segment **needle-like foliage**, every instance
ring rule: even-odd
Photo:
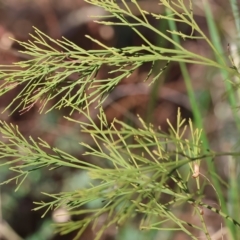
[[[72,218],[81,220],[69,221],[58,225],[58,230],[63,234],[77,230],[76,240],[89,225],[96,229],[96,239],[100,239],[105,230],[113,225],[122,226],[131,219],[137,219],[140,230],[161,230],[182,231],[193,239],[198,239],[191,230],[196,229],[203,232],[207,239],[211,239],[203,215],[206,208],[230,221],[236,227],[240,227],[239,223],[221,210],[221,201],[217,209],[204,203],[203,188],[199,179],[200,175],[209,183],[214,191],[219,194],[206,177],[201,175],[200,171],[201,162],[207,158],[213,158],[218,154],[203,148],[202,141],[202,130],[194,127],[191,121],[183,120],[179,110],[175,127],[168,121],[170,134],[162,132],[160,128],[154,128],[151,124],[147,124],[139,117],[139,129],[115,119],[110,124],[106,119],[102,105],[108,95],[121,80],[128,77],[137,69],[145,63],[153,63],[146,80],[151,83],[156,81],[167,67],[169,62],[176,62],[198,64],[223,69],[233,74],[234,70],[230,68],[224,63],[224,59],[218,62],[190,51],[173,38],[174,34],[184,39],[195,39],[206,41],[214,54],[218,55],[218,52],[200,28],[194,19],[192,2],[159,0],[160,7],[168,9],[168,14],[158,14],[149,12],[141,8],[140,4],[135,0],[131,3],[139,12],[138,16],[132,13],[131,7],[127,1],[121,0],[121,7],[116,1],[92,0],[85,1],[103,8],[109,14],[98,18],[98,24],[127,26],[137,33],[144,42],[142,46],[125,47],[119,49],[106,46],[100,42],[87,36],[89,40],[96,42],[102,50],[85,50],[74,44],[65,38],[58,40],[52,39],[37,29],[28,42],[17,42],[26,50],[22,51],[28,59],[9,66],[0,66],[0,95],[4,95],[19,85],[23,88],[6,108],[7,109],[14,105],[13,112],[20,108],[23,113],[35,105],[39,106],[39,112],[48,112],[52,110],[68,107],[84,116],[84,121],[77,121],[68,116],[68,120],[78,124],[83,134],[88,135],[92,138],[91,143],[83,142],[79,144],[85,149],[84,155],[96,160],[95,162],[78,159],[59,149],[51,146],[42,139],[25,138],[19,131],[18,127],[1,121],[0,130],[1,135],[0,146],[1,166],[6,165],[16,174],[10,179],[6,180],[3,184],[13,181],[17,182],[17,191],[28,175],[41,168],[47,168],[53,170],[59,167],[68,167],[87,171],[91,179],[87,188],[83,189],[77,189],[73,192],[64,192],[53,194],[44,193],[53,199],[49,202],[38,202],[34,210],[45,209],[45,215],[48,211],[62,207],[66,209]],[[175,31],[162,32],[147,21],[149,16],[158,19],[183,23],[191,27],[192,31],[190,35]],[[171,48],[157,46],[151,43],[139,31],[138,26],[144,27],[171,44]],[[199,225],[183,220],[179,214],[179,209],[186,205],[195,209],[200,220]],[[99,70],[105,66],[109,67],[108,77],[104,79],[100,78],[98,74]],[[156,62],[162,62],[164,67],[154,76],[153,69]],[[94,107],[98,112],[98,124],[92,119],[91,111]],[[98,222],[102,216],[106,216],[105,220],[100,227]],[[107,20],[114,17],[118,20],[115,22]],[[191,189],[189,185],[197,186]],[[90,207],[93,202],[95,207]]]

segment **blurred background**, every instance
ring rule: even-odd
[[[26,42],[33,31],[32,25],[36,27],[46,34],[55,39],[59,39],[63,36],[85,49],[100,49],[98,45],[85,38],[84,35],[89,35],[99,40],[108,46],[121,47],[141,45],[142,41],[131,29],[124,27],[117,27],[98,25],[88,16],[106,14],[102,9],[87,4],[82,0],[9,0],[0,2],[0,64],[10,64],[27,58],[17,51],[22,49],[12,38]],[[48,192],[53,193],[83,188],[89,181],[87,173],[69,169],[59,169],[55,171],[41,170],[36,172],[27,179],[19,190],[14,192],[16,185],[12,183],[1,186],[1,211],[2,225],[0,229],[0,239],[18,240],[17,239],[37,240],[72,239],[75,233],[63,236],[55,235],[51,223],[67,220],[57,217],[55,213],[47,214],[45,218],[41,218],[43,211],[32,211],[35,202],[49,199],[40,192]],[[165,120],[169,118],[171,122],[175,121],[178,107],[180,107],[183,118],[192,118],[192,113],[185,84],[178,63],[170,63],[163,75],[151,86],[143,82],[148,72],[150,65],[146,64],[136,71],[127,79],[123,79],[111,94],[104,110],[109,121],[115,117],[133,125],[136,123],[136,115],[139,114],[145,121],[161,127],[163,131],[169,131]],[[195,95],[198,101],[205,125],[206,131],[212,147],[215,151],[229,151],[240,138],[234,128],[234,123],[224,87],[224,81],[217,70],[195,65],[189,64],[187,66],[191,77]],[[78,143],[82,140],[80,132],[76,131],[75,126],[64,119],[63,116],[68,114],[69,110],[53,111],[47,114],[39,114],[36,106],[22,115],[17,111],[9,115],[16,105],[0,115],[0,119],[18,125],[21,132],[24,136],[40,137],[51,145],[59,148],[82,159],[83,150]],[[227,44],[230,43],[234,60],[238,62],[237,45],[239,41],[236,33],[231,9],[228,1],[214,0],[210,2],[219,31],[222,37],[222,44],[226,50],[223,54],[227,56]],[[168,239],[157,233],[153,236],[138,231],[137,226],[134,222],[117,232],[115,228],[110,228],[101,239],[108,240],[117,239],[121,240]],[[212,57],[206,42],[195,40],[186,40],[181,43],[188,49],[205,56]],[[195,19],[204,32],[209,35],[207,24],[200,1],[195,1],[194,6]],[[143,0],[138,2],[144,9],[157,13],[163,13],[164,9],[158,5],[158,1]],[[159,46],[164,46],[168,44],[148,30],[140,28],[141,33],[151,42]],[[0,98],[0,108],[1,112],[21,89],[16,89]],[[225,166],[226,159],[223,157],[217,161],[217,168],[221,177],[227,181],[228,175]],[[167,22],[149,17],[149,22],[158,29],[165,31],[168,27]],[[11,173],[1,166],[0,171],[0,182],[9,178]],[[88,227],[80,239],[93,239],[94,233]],[[214,201],[215,194],[210,187],[206,192],[208,202]],[[212,227],[216,232],[219,227],[214,225],[216,218],[209,213],[208,220]],[[176,240],[187,239],[185,235],[175,232],[171,239]],[[184,219],[195,218],[190,210],[182,213]],[[179,23],[178,28],[187,35],[192,31]],[[7,238],[2,235],[7,232],[6,224],[12,228],[12,233],[7,233]],[[108,69],[101,69],[100,76],[107,76]]]

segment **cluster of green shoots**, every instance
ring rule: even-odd
[[[239,75],[235,67],[230,68],[221,54],[221,48],[216,30],[207,1],[202,1],[210,31],[215,37],[209,39],[200,28],[194,18],[194,4],[190,1],[173,1],[161,0],[157,3],[163,9],[162,13],[153,13],[143,9],[139,1],[134,0],[130,3],[124,0],[119,5],[116,1],[92,0],[85,1],[102,8],[109,14],[97,17],[99,24],[126,26],[132,29],[145,43],[140,46],[125,47],[120,49],[107,46],[88,36],[88,38],[101,46],[101,50],[85,50],[64,38],[56,40],[49,37],[37,29],[28,42],[18,42],[25,50],[21,52],[28,56],[27,60],[17,62],[10,66],[0,66],[0,96],[4,95],[18,86],[22,89],[5,109],[14,109],[11,113],[21,108],[22,114],[37,105],[41,114],[67,107],[72,110],[70,115],[64,118],[79,125],[81,132],[91,137],[91,141],[79,143],[85,151],[84,155],[93,157],[98,160],[93,162],[79,159],[62,150],[49,145],[46,141],[23,136],[16,126],[2,121],[0,125],[1,138],[0,143],[0,166],[7,165],[15,175],[1,184],[5,184],[11,181],[17,181],[17,191],[29,175],[43,167],[52,170],[61,167],[82,170],[87,172],[91,180],[85,189],[75,189],[75,191],[52,194],[46,193],[52,200],[48,202],[37,202],[34,210],[45,209],[45,215],[48,211],[60,208],[66,209],[71,217],[80,220],[68,221],[57,225],[58,232],[65,234],[77,230],[76,239],[90,226],[94,230],[103,214],[107,216],[104,222],[96,232],[96,239],[100,239],[105,230],[113,225],[119,228],[135,218],[141,230],[182,231],[193,239],[198,239],[194,232],[202,232],[207,239],[212,239],[204,217],[205,208],[222,217],[232,238],[237,239],[240,225],[237,218],[229,216],[226,201],[221,190],[221,182],[217,176],[213,160],[217,156],[228,155],[237,157],[239,153],[222,153],[211,151],[203,127],[202,119],[194,93],[186,64],[198,64],[217,69],[226,80]],[[152,63],[145,80],[154,85],[171,61],[179,63],[186,84],[194,118],[194,122],[182,119],[178,110],[176,127],[168,120],[169,133],[165,133],[159,128],[145,122],[138,116],[138,127],[134,127],[116,119],[109,123],[104,112],[103,105],[109,94],[122,79],[127,78],[137,69],[145,63]],[[216,60],[199,55],[185,48],[180,42],[180,39],[195,39],[206,42]],[[152,44],[139,30],[139,26],[146,28],[165,41],[171,44],[171,48]],[[178,211],[187,206],[192,208],[199,220],[199,225],[182,219]],[[213,207],[204,202],[204,188],[206,184],[210,185],[218,200],[218,206]],[[169,30],[164,32],[149,23],[149,17],[166,21],[169,25]],[[232,108],[237,105],[230,81],[226,81],[226,89],[229,93],[229,101]],[[176,25],[179,21],[192,29],[190,36],[176,30]],[[98,79],[98,72],[103,66],[108,66],[110,70],[106,79]],[[201,164],[204,160],[209,171],[208,177],[201,173]],[[71,114],[76,112],[84,116],[84,121],[75,120]],[[98,124],[92,118],[92,110],[97,111]],[[138,15],[132,12],[132,6],[138,9]],[[163,66],[158,72],[154,71],[159,64]],[[235,111],[234,115],[238,129],[238,117]],[[238,189],[231,188],[230,194]],[[73,79],[73,75],[78,75],[77,79]],[[60,96],[58,101],[51,103]],[[114,22],[108,20],[115,18]]]

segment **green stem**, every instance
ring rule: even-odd
[[[192,85],[190,76],[187,68],[185,63],[180,62],[179,64],[180,66],[187,90],[194,118],[196,125],[199,129],[203,129],[204,127],[202,120],[202,118],[197,101],[195,97],[194,92]],[[221,186],[219,181],[215,176],[211,175],[211,178],[214,186],[219,194],[219,199],[222,204],[222,208],[223,212],[227,212],[227,208],[226,204],[224,200],[224,195],[223,197]],[[207,165],[209,173],[210,172],[216,172],[216,169],[211,158],[206,158]],[[209,149],[209,143],[206,135],[204,131],[201,138],[203,145],[203,149]],[[176,25],[174,21],[169,21],[169,26],[172,32],[173,31],[177,31]],[[173,40],[179,43],[180,41],[178,36],[173,34]],[[232,224],[227,221],[226,220],[226,224],[230,227],[231,225]],[[167,14],[171,14],[170,10],[166,9]]]

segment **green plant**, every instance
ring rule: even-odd
[[[194,19],[192,2],[160,0],[160,4],[166,11],[162,14],[152,13],[142,9],[137,0],[131,3],[139,10],[140,17],[133,14],[129,4],[123,0],[121,7],[114,1],[86,0],[87,2],[104,8],[110,15],[100,17],[99,24],[127,26],[137,33],[145,43],[141,46],[127,47],[119,49],[107,46],[88,36],[86,37],[101,46],[101,50],[84,50],[66,39],[56,40],[52,39],[37,29],[29,42],[16,41],[26,50],[21,52],[28,56],[29,60],[18,62],[10,66],[1,66],[0,77],[2,81],[0,88],[0,96],[19,86],[23,86],[22,90],[7,107],[6,111],[15,103],[14,111],[20,108],[24,112],[38,104],[41,114],[66,107],[71,107],[71,114],[65,118],[79,125],[83,134],[91,137],[93,141],[80,143],[90,160],[86,162],[50,145],[42,139],[25,138],[14,125],[1,122],[0,130],[2,137],[0,144],[0,158],[4,160],[1,166],[7,165],[16,175],[2,184],[16,180],[18,189],[29,174],[41,168],[52,170],[59,167],[69,167],[86,171],[90,177],[89,188],[77,189],[73,192],[66,192],[53,194],[43,193],[53,199],[49,202],[39,202],[34,210],[45,209],[47,211],[63,207],[73,216],[86,216],[79,220],[58,224],[58,230],[63,234],[77,230],[76,240],[90,224],[97,229],[96,239],[100,239],[104,231],[111,225],[121,226],[132,218],[140,218],[139,227],[143,230],[151,230],[182,231],[193,239],[197,239],[192,229],[203,232],[207,239],[211,239],[204,217],[204,207],[224,217],[232,238],[237,239],[240,225],[238,220],[228,216],[227,203],[221,190],[221,179],[216,177],[217,173],[212,160],[217,156],[240,156],[238,152],[226,153],[210,151],[206,134],[203,130],[202,119],[186,65],[188,63],[202,65],[215,68],[223,72],[225,79],[240,75],[235,68],[229,67],[219,49],[205,34]],[[168,121],[170,133],[167,134],[138,118],[139,129],[115,119],[109,124],[104,113],[103,105],[109,94],[122,79],[128,77],[137,69],[145,63],[151,63],[152,65],[145,80],[151,84],[157,81],[170,62],[176,62],[180,64],[187,88],[196,126],[182,118],[179,110],[176,127]],[[206,42],[213,53],[218,57],[216,61],[188,50],[181,45],[179,38],[186,39],[197,39]],[[145,27],[173,46],[171,48],[152,44],[139,31],[138,26]],[[192,206],[199,218],[200,226],[181,219],[177,211],[186,205]],[[204,203],[204,186],[209,183],[219,200],[219,209]],[[148,16],[168,21],[170,30],[164,33],[148,23]],[[190,35],[177,31],[176,22],[182,22],[193,30]],[[110,69],[106,79],[98,79],[98,70],[107,65]],[[206,161],[210,172],[208,176],[203,175],[200,170],[202,160]],[[237,103],[230,83],[226,88],[230,93],[230,103],[235,107]],[[77,112],[86,118],[81,121],[72,119],[70,115]],[[98,220],[104,215],[108,217],[99,229]],[[93,119],[92,110],[97,111],[98,125]],[[154,68],[160,64],[164,66],[155,74]],[[119,22],[108,21],[109,17],[115,17]],[[60,100],[53,104],[48,104],[59,96]],[[78,74],[79,78],[72,80],[72,74]],[[236,124],[240,124],[234,109]]]

